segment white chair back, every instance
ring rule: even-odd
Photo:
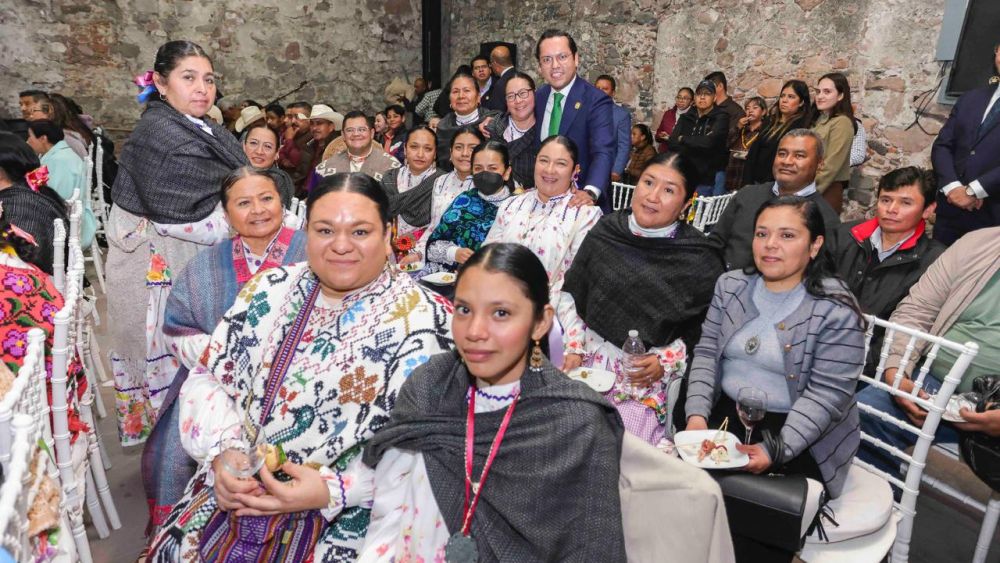
[[[40,329],[36,328],[29,331],[26,352],[12,386],[0,400],[0,463],[6,476],[11,453],[12,420],[21,413],[30,416],[44,436],[47,434],[49,438],[48,445],[51,446],[51,432],[49,431],[48,402],[45,390],[45,368],[44,349],[45,333]]]
[[[65,285],[66,257],[65,259],[67,235],[65,226],[62,220],[57,218],[53,220],[54,234],[53,249],[54,253],[53,266],[53,281],[56,289],[62,292]]]
[[[942,416],[951,397],[978,351],[978,346],[972,342],[961,344],[889,321],[866,315],[868,325],[866,340],[869,346],[876,327],[885,328],[885,334],[878,364],[872,377],[862,373],[861,380],[869,385],[893,395],[913,402],[928,412],[923,425],[918,427],[907,420],[902,420],[860,402],[858,406],[862,412],[915,435],[917,439],[913,452],[909,454],[866,433],[861,433],[862,440],[899,460],[908,467],[903,480],[856,458],[855,464],[885,479],[902,490],[902,499],[894,504],[901,517],[892,551],[893,562],[907,560],[919,487],[929,451]],[[942,347],[958,356],[942,382],[940,390],[933,396],[926,399],[918,396]],[[899,366],[892,384],[887,383],[884,376],[887,361],[895,342],[905,342]],[[900,388],[904,373],[912,373],[913,389],[907,393]]]
[[[717,223],[726,207],[734,196],[735,192],[718,196],[697,196],[692,204],[693,208],[689,214],[693,211],[693,216],[689,222],[693,226],[700,231],[705,232],[707,228]]]
[[[14,560],[19,561],[33,560],[28,532],[28,511],[37,490],[31,481],[30,465],[38,448],[34,423],[31,417],[25,414],[19,414],[12,420],[12,433],[5,434],[4,438],[13,444],[9,453],[10,460],[4,466],[4,481],[0,489],[0,545],[8,551]]]
[[[612,209],[616,211],[627,208],[630,206],[636,185],[631,185],[619,182],[612,182]]]

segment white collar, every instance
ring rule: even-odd
[[[642,238],[667,238],[673,236],[678,227],[678,222],[676,221],[664,227],[651,229],[642,227],[635,218],[634,214],[629,214],[628,218],[629,230],[635,235]]]
[[[460,126],[468,124],[473,123],[478,120],[479,116],[479,110],[477,107],[472,113],[465,115],[460,115],[455,112],[456,124]]]
[[[791,195],[799,196],[800,197],[805,197],[817,193],[817,186],[814,180],[813,182]],[[772,193],[776,196],[781,196],[779,189],[778,184],[776,180],[772,187]]]
[[[564,95],[564,101],[567,96],[574,85],[578,77],[576,74],[573,78],[564,88],[558,90],[554,88],[552,90],[552,94],[559,93]]]

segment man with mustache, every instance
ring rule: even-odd
[[[773,165],[775,181],[747,186],[736,192],[708,237],[722,254],[727,270],[740,269],[754,265],[751,245],[754,231],[755,214],[762,204],[783,195],[795,195],[816,201],[823,216],[825,227],[827,248],[835,248],[836,230],[840,223],[839,216],[817,191],[815,180],[817,171],[823,159],[823,145],[817,134],[810,129],[794,129],[785,134],[780,141]]]

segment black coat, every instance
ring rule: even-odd
[[[846,283],[857,299],[862,311],[887,320],[898,304],[908,293],[910,288],[947,247],[924,234],[924,226],[922,222],[912,237],[885,261],[880,262],[869,238],[877,226],[877,219],[844,223],[839,226],[833,255],[838,274]]]
[[[512,171],[512,178],[526,189],[534,187],[534,170],[535,160],[539,151],[541,143],[539,138],[537,122],[521,137],[509,143],[504,140],[503,134],[510,122],[509,114],[505,114],[493,120],[488,127],[492,140],[503,142],[507,145]]]
[[[512,68],[499,77],[494,77],[491,87],[487,93],[481,99],[481,107],[500,112],[507,112],[506,101],[506,85],[516,69]]]
[[[687,112],[680,117],[667,142],[668,149],[683,155],[691,160],[698,171],[698,185],[714,185],[716,172],[725,171],[729,156],[727,144],[729,127],[729,115],[723,108],[715,107],[707,115],[699,116],[696,108]]]

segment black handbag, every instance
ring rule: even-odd
[[[978,477],[995,491],[1000,491],[1000,437],[993,437],[980,432],[962,432],[959,443],[962,458],[974,473]],[[980,393],[981,397],[976,406],[976,411],[981,413],[990,410],[1000,409],[1000,379],[996,376],[979,376],[973,382],[973,390]]]
[[[791,552],[798,552],[805,541],[801,533],[801,525],[804,513],[808,488],[805,475],[791,475],[735,473],[713,473],[723,493],[731,534],[752,538],[767,545]]]

